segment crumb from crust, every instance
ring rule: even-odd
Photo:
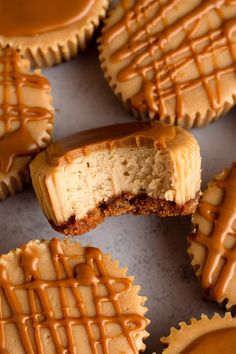
[[[88,213],[87,216],[77,221],[75,215],[72,215],[67,221],[60,225],[55,225],[53,221],[49,221],[52,227],[57,231],[66,235],[81,235],[97,227],[99,224],[103,222],[106,217],[114,216],[118,216],[131,213],[135,215],[140,215],[155,214],[161,217],[177,216],[181,216],[193,214],[195,211],[198,203],[199,193],[197,193],[196,197],[182,205],[178,205],[174,202],[165,200],[158,198],[152,198],[144,194],[135,195],[131,193],[123,193],[120,195],[115,196],[104,202],[99,203],[98,206]]]

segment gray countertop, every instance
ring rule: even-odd
[[[114,258],[120,260],[122,266],[129,266],[129,273],[135,276],[135,282],[142,285],[142,294],[148,297],[147,305],[149,309],[148,317],[152,320],[149,327],[150,337],[147,342],[147,353],[154,351],[161,353],[159,338],[168,334],[171,326],[175,326],[181,321],[188,321],[193,316],[199,318],[202,313],[212,314],[220,309],[217,305],[204,301],[203,294],[198,282],[192,272],[186,252],[187,247],[186,238],[190,229],[190,218],[186,217],[163,219],[153,216],[130,216],[109,218],[95,230],[80,238],[83,245],[91,244],[101,248],[106,252],[111,252]],[[52,83],[52,90],[56,112],[54,138],[60,138],[76,131],[98,126],[125,121],[131,121],[135,119],[127,113],[113,95],[104,79],[99,66],[98,56],[93,42],[88,51],[72,61],[44,71]],[[60,235],[53,231],[41,211],[31,187],[27,187],[23,192],[0,203],[0,218],[1,222],[0,245],[0,252],[4,253],[34,238],[49,238]],[[211,179],[213,175],[231,164],[236,158],[236,109],[215,123],[203,129],[196,129],[192,131],[200,143],[203,160],[203,187]]]

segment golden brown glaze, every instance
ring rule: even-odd
[[[92,354],[98,353],[98,343],[104,354],[109,354],[108,346],[112,337],[107,334],[105,326],[109,323],[114,323],[120,325],[123,334],[128,342],[133,353],[138,353],[133,337],[136,332],[145,329],[147,322],[142,316],[135,314],[123,314],[119,301],[120,296],[131,289],[132,285],[131,281],[127,278],[118,278],[110,276],[103,261],[101,251],[95,248],[90,247],[86,248],[83,256],[84,260],[81,264],[81,255],[75,256],[65,256],[59,239],[52,239],[49,244],[52,259],[56,276],[56,280],[48,280],[42,279],[38,268],[39,256],[37,249],[26,245],[21,247],[20,258],[20,262],[24,273],[25,281],[23,284],[13,285],[10,280],[3,263],[0,264],[0,286],[2,293],[7,301],[12,313],[10,317],[5,318],[1,306],[0,309],[0,353],[6,353],[4,331],[4,326],[11,323],[16,325],[19,333],[23,348],[28,354],[43,353],[42,339],[39,332],[43,328],[49,328],[57,354],[76,353],[76,348],[73,333],[73,326],[84,326],[86,331]],[[83,298],[79,290],[79,286],[90,286],[91,288],[96,311],[96,316],[92,317],[88,315],[86,309]],[[47,291],[48,288],[59,288],[61,305],[63,313],[62,318],[55,318]],[[17,297],[16,290],[21,290],[27,291],[31,314],[27,315],[23,312],[21,305]],[[75,300],[76,306],[80,313],[80,317],[74,317],[70,316],[70,310],[67,300],[66,290],[70,289]],[[114,308],[115,316],[105,316],[102,311],[102,303],[110,302]],[[60,325],[64,327],[66,331],[68,346],[63,346],[58,330]],[[100,335],[100,340],[96,339],[93,332],[93,325],[99,325]],[[107,293],[103,296],[98,296],[99,292],[99,285],[105,286]],[[26,322],[32,320],[33,336],[34,340],[32,342],[30,329]],[[117,284],[122,285],[122,290],[117,291]],[[71,265],[72,260],[78,264],[73,268]]]
[[[236,342],[236,328],[227,328],[225,329],[217,330],[206,334],[193,341],[185,350],[181,351],[181,354],[205,354],[203,353],[212,354],[235,354]]]
[[[32,137],[27,128],[28,124],[35,121],[42,120],[52,120],[53,118],[52,112],[44,108],[27,106],[24,103],[24,99],[22,91],[24,87],[30,88],[43,89],[50,87],[49,82],[43,77],[39,75],[22,73],[19,64],[20,56],[18,52],[13,49],[5,48],[1,57],[0,58],[0,64],[3,67],[0,73],[0,85],[3,91],[3,100],[0,104],[0,121],[4,122],[5,129],[5,133],[0,142],[0,171],[3,173],[8,173],[11,168],[14,158],[18,156],[25,156],[34,154],[40,150],[37,142]],[[11,90],[13,85],[15,89],[16,99],[16,103],[12,105]],[[20,122],[20,127],[13,132],[11,126],[13,122]]]
[[[28,0],[12,0],[10,1],[0,0],[0,34],[8,37],[29,36],[59,29],[70,25],[86,17],[91,7],[95,4],[95,0],[70,0],[69,3],[64,0],[40,0],[36,1]]]
[[[139,123],[127,123],[102,127],[78,133],[70,136],[60,141],[53,143],[47,150],[47,162],[52,165],[62,165],[70,161],[74,158],[81,155],[86,155],[93,151],[104,149],[113,149],[111,148],[133,145],[138,146],[143,144],[149,146],[166,147],[166,142],[175,138],[176,132],[175,128],[171,126],[159,124]]]
[[[177,6],[181,6],[178,0],[171,0],[164,2],[149,0],[137,0],[131,8],[128,0],[121,0],[125,15],[114,25],[106,30],[102,38],[102,44],[107,45],[124,33],[128,38],[124,45],[114,52],[110,59],[114,63],[120,63],[124,60],[129,59],[128,64],[118,72],[117,80],[123,82],[140,76],[143,80],[142,90],[130,99],[133,107],[142,112],[148,111],[157,112],[161,116],[168,116],[167,100],[175,98],[176,117],[184,118],[186,114],[183,93],[200,86],[204,87],[210,109],[216,112],[224,105],[220,83],[222,76],[232,73],[236,73],[236,5],[234,0],[205,0],[201,2],[192,10],[172,24],[168,24],[167,15]],[[202,17],[211,11],[215,11],[221,24],[216,28],[212,27],[210,19],[208,23],[208,31],[197,35]],[[183,71],[194,62],[199,77],[185,82]],[[230,53],[231,61],[223,68],[218,67],[216,57],[226,52]],[[183,32],[183,38],[181,42],[176,48],[169,43]],[[207,72],[204,63],[207,59],[213,61],[213,70]],[[232,18],[225,18],[224,7],[230,8]],[[162,24],[163,30],[155,34],[155,28],[158,24]],[[136,22],[144,23],[143,27],[135,26]]]
[[[214,182],[224,193],[223,200],[221,204],[217,206],[212,205],[203,201],[200,202],[197,212],[213,224],[211,235],[205,235],[198,230],[189,238],[204,247],[207,252],[206,260],[203,266],[201,277],[201,281],[203,288],[207,290],[213,298],[219,302],[223,301],[226,296],[226,290],[234,274],[236,265],[236,249],[235,245],[229,249],[225,247],[224,243],[228,235],[236,236],[236,230],[233,229],[232,226],[236,219],[236,163],[234,163],[226,179],[222,180],[215,179]],[[215,280],[215,275],[218,270],[219,263],[223,261],[223,265],[218,276]]]

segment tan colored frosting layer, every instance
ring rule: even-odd
[[[10,1],[0,0],[0,35],[9,37],[26,36],[34,35],[66,27],[84,18],[88,13],[91,7],[95,4],[95,0],[70,0],[69,3],[63,0],[40,0],[36,1],[28,0],[12,0]]]
[[[1,301],[0,312],[0,352],[9,354],[14,352],[34,354],[38,353],[45,354],[86,353],[99,354],[102,349],[103,354],[114,353],[122,353],[122,344],[126,353],[138,354],[140,349],[143,349],[142,339],[145,335],[145,329],[148,322],[143,315],[145,311],[140,303],[143,299],[139,297],[129,277],[112,262],[109,257],[103,255],[100,250],[92,247],[83,248],[79,245],[52,239],[51,241],[40,243],[33,241],[14,252],[0,257],[0,286],[2,290],[0,296]],[[128,305],[127,295],[131,296],[135,305]],[[129,307],[133,309],[127,311]]]
[[[47,162],[52,165],[63,165],[82,155],[87,155],[92,152],[104,149],[110,149],[127,146],[152,146],[158,148],[165,148],[168,141],[174,140],[176,133],[175,129],[171,126],[158,124],[140,123],[125,123],[123,124],[107,126],[77,133],[66,138],[58,142],[54,142],[47,150]]]

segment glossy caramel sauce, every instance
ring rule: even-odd
[[[0,0],[0,35],[9,37],[30,36],[60,29],[68,26],[86,17],[96,0],[71,0],[67,1],[63,0],[39,0],[35,1],[29,0],[9,0],[11,1]]]
[[[236,328],[225,328],[227,329],[222,329],[211,332],[204,335],[195,340],[184,350],[179,354],[235,354],[236,350]]]

